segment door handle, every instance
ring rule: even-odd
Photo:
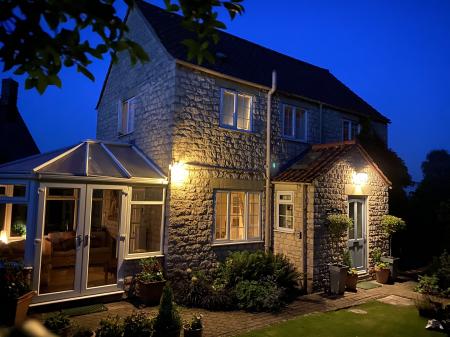
[[[76,243],[75,242],[76,246],[77,247],[81,246],[82,241],[82,237],[81,235],[77,235],[75,239]]]

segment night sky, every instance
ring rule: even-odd
[[[429,150],[436,149],[450,149],[450,0],[352,1],[292,1],[244,0],[246,13],[228,25],[229,32],[267,47],[308,62],[328,69],[354,91],[393,122],[389,127],[389,144],[406,162],[414,180],[421,180],[420,165]],[[41,151],[46,151],[72,144],[87,138],[95,138],[96,118],[95,107],[110,60],[95,61],[90,68],[97,79],[94,83],[72,69],[62,73],[63,89],[49,88],[42,97],[35,91],[20,89],[19,98],[19,108]],[[153,1],[154,5],[162,5],[163,1]],[[123,15],[125,10],[122,6],[119,10]],[[16,78],[23,85],[23,78]]]

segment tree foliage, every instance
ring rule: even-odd
[[[50,84],[61,88],[60,71],[65,67],[72,67],[93,81],[95,76],[88,69],[94,58],[101,59],[108,54],[113,62],[117,62],[117,52],[127,51],[132,64],[149,61],[149,57],[140,45],[125,36],[128,28],[119,16],[115,7],[121,0],[1,0],[0,4],[0,60],[3,64],[3,71],[12,71],[17,75],[26,75],[25,89],[35,88],[42,94]],[[242,0],[179,0],[174,2],[167,0],[166,4],[169,11],[180,12],[184,15],[183,26],[196,33],[197,39],[190,39],[183,42],[188,48],[188,57],[202,63],[204,59],[214,62],[212,55],[208,50],[210,44],[219,42],[216,28],[226,28],[224,23],[218,20],[218,9],[223,7],[233,19],[238,14],[243,13]],[[130,11],[135,5],[135,0],[123,0]]]

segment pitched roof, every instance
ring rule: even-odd
[[[378,167],[362,146],[353,141],[344,141],[346,142],[327,144],[320,144],[312,145],[310,149],[301,154],[289,167],[281,172],[271,180],[274,182],[285,182],[306,183],[310,183],[329,171],[335,163],[341,159],[347,154],[354,150],[358,150],[361,154],[374,168],[389,185],[391,184],[389,180]]]
[[[217,45],[211,47],[211,51],[216,57],[215,64],[205,63],[201,67],[229,76],[271,88],[271,74],[273,70],[277,70],[277,84],[278,90],[320,102],[335,108],[361,115],[383,122],[389,122],[389,120],[348,88],[326,69],[315,66],[264,47],[222,31],[218,30],[220,39]],[[187,38],[194,38],[193,34],[181,26],[182,17],[141,0],[137,0],[137,6],[156,33],[162,44],[175,59],[190,63],[187,57],[187,47],[181,43]]]

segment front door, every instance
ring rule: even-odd
[[[366,269],[366,222],[366,202],[364,198],[350,198],[349,201],[349,216],[353,221],[353,226],[349,230],[349,235],[348,246],[351,258],[352,258],[352,267],[356,268],[359,271],[365,271]]]
[[[37,271],[36,286],[39,296],[37,302],[50,301],[88,295],[100,294],[117,290],[118,270],[123,247],[120,234],[124,227],[127,192],[127,187],[109,186],[96,186],[80,184],[55,184],[41,184],[40,193],[39,223],[37,243],[38,254],[37,255],[39,270]]]

